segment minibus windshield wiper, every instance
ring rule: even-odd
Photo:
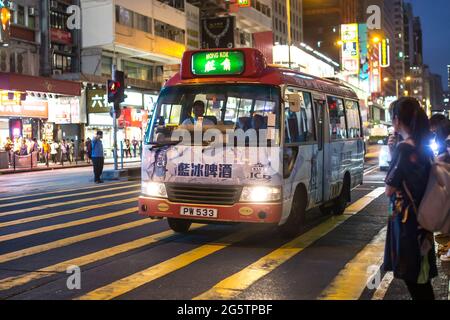
[[[155,142],[149,143],[150,147],[150,150],[162,148],[168,146],[174,146],[179,144],[183,141],[172,141],[168,142],[162,143],[157,143]]]

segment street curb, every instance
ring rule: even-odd
[[[92,164],[86,164],[82,165],[57,167],[53,167],[47,168],[48,167],[39,168],[27,169],[15,170],[17,171],[11,170],[3,172],[0,172],[0,176],[5,175],[12,175],[20,173],[34,172],[49,171],[57,170],[70,169],[83,168],[92,167]],[[131,175],[127,173],[126,177],[135,178],[140,178],[141,174],[141,166],[138,167],[126,168],[120,170],[128,171],[132,171]],[[108,165],[113,165],[112,163],[110,164],[105,164]],[[133,163],[137,163],[139,162],[135,162]],[[139,172],[134,172],[137,171]]]

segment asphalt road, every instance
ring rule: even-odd
[[[364,185],[352,191],[352,202],[342,217],[323,216],[318,210],[309,214],[307,230],[292,241],[282,240],[273,227],[240,225],[227,226],[211,225],[196,225],[188,235],[178,235],[170,231],[165,221],[154,221],[138,216],[136,200],[140,189],[137,181],[107,183],[99,186],[92,184],[89,169],[75,169],[4,176],[0,177],[0,263],[0,299],[250,299],[408,299],[406,287],[388,274],[378,274],[382,261],[387,211],[387,201],[383,194],[383,174],[368,166]],[[448,275],[443,273],[434,284],[439,299],[448,299]],[[367,286],[368,279],[377,274],[374,279],[381,281],[382,286]]]

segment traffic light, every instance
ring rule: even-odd
[[[112,80],[108,80],[108,84],[107,85],[108,89],[107,93],[108,97],[108,103],[115,103],[119,100],[118,95],[119,90],[120,86],[120,82]]]
[[[115,71],[113,77],[114,81],[118,84],[117,93],[117,97],[119,104],[124,102],[126,97],[125,96],[125,77],[124,72],[120,71]]]
[[[108,80],[107,87],[107,91],[108,103],[113,103],[114,107],[111,111],[111,116],[113,111],[116,113],[116,117],[120,117],[121,111],[120,104],[125,101],[126,96],[125,95],[125,79],[124,72],[120,71],[115,71],[113,75],[114,80]]]

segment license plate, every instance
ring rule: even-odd
[[[216,209],[209,208],[189,207],[181,207],[180,210],[180,215],[185,216],[195,217],[202,218],[217,218],[218,216],[218,210]]]

